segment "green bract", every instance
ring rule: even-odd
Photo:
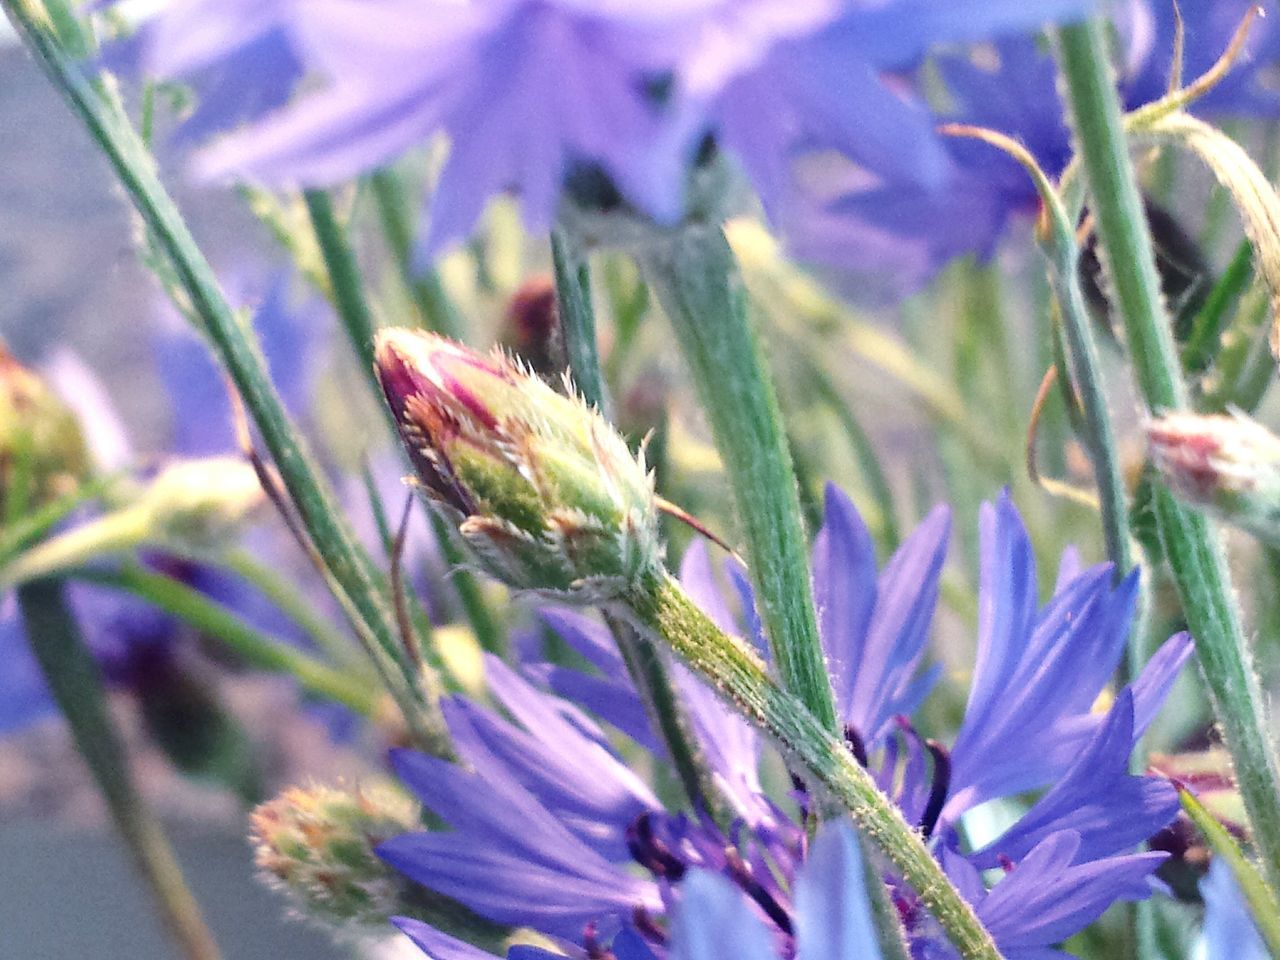
[[[376,359],[382,385],[422,484],[435,505],[450,515],[486,570],[509,586],[577,603],[596,603],[620,596],[662,565],[652,477],[641,454],[635,455],[601,415],[571,393],[561,394],[500,351],[484,356],[447,339],[418,331],[391,329],[379,334]]]
[[[88,472],[89,460],[81,430],[73,413],[38,376],[20,364],[0,346],[0,527],[8,517],[39,506],[71,491]]]

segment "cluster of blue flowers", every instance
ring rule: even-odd
[[[105,46],[98,67],[186,84],[195,94],[177,134],[202,177],[293,190],[345,184],[416,154],[433,169],[414,263],[396,263],[411,297],[422,267],[470,240],[495,197],[513,195],[529,232],[614,223],[645,239],[709,235],[730,212],[761,212],[791,258],[817,268],[852,298],[902,300],[960,257],[989,262],[1012,226],[1042,203],[1024,168],[985,143],[942,135],[946,123],[989,128],[1020,141],[1050,177],[1060,177],[1075,154],[1054,60],[1039,28],[1095,15],[1091,0],[173,0]],[[407,882],[538,942],[509,948],[510,960],[828,960],[881,957],[888,926],[914,960],[959,956],[926,896],[861,839],[853,818],[830,815],[827,798],[717,691],[680,663],[669,663],[686,731],[710,777],[682,808],[661,788],[683,780],[609,626],[563,607],[538,610],[541,629],[510,658],[484,654],[485,700],[422,654],[433,627],[415,622],[399,575],[405,546],[384,521],[360,546],[307,528],[325,497],[315,494],[300,539],[348,554],[336,590],[419,748],[446,726],[441,755],[394,748],[389,765],[430,816],[431,827],[359,849],[395,897]],[[1135,754],[1194,649],[1186,632],[1171,636],[1122,690],[1109,689],[1132,636],[1141,575],[1064,553],[1045,603],[1029,536],[1008,492],[980,508],[976,655],[960,722],[935,731],[941,663],[928,664],[952,516],[939,506],[879,565],[872,535],[848,495],[830,485],[811,554],[813,607],[798,577],[791,592],[816,622],[844,745],[928,853],[1004,958],[1049,960],[1111,908],[1165,891],[1156,873],[1171,855],[1147,846],[1180,812],[1174,782],[1133,768]],[[461,344],[398,329],[401,393],[389,387],[380,339],[375,369],[428,495],[448,486],[441,514],[480,555],[520,556],[511,589],[631,610],[670,587],[658,535],[659,505],[645,459],[612,434],[603,414],[554,391],[518,361],[472,362]],[[1122,106],[1137,109],[1212,66],[1254,4],[1241,0],[1117,0],[1109,6]],[[145,696],[178,670],[188,627],[138,600],[78,583],[67,592],[107,681]],[[178,317],[168,318],[153,343],[172,418],[168,455],[189,459],[235,449],[234,412],[224,379]],[[251,321],[285,408],[306,426],[327,342],[281,280],[270,285]],[[708,619],[768,665],[769,583],[732,558],[719,565],[699,540],[684,555],[679,581]],[[1192,108],[1206,115],[1280,118],[1280,28],[1263,18],[1232,71]],[[149,549],[138,555],[149,567],[194,587],[270,637],[302,646],[308,635],[257,591],[216,567]],[[54,709],[9,602],[0,594],[0,735],[23,727]],[[1266,952],[1227,868],[1218,860],[1202,883],[1207,960],[1253,960]],[[350,264],[308,195],[311,232],[294,248],[316,246],[329,276],[319,283],[358,340],[375,326]],[[79,414],[99,447],[98,468],[138,466],[127,436],[104,402],[94,398]],[[393,922],[432,960],[491,960],[490,953],[415,918]],[[295,548],[278,523],[249,529],[241,541],[269,566]],[[557,287],[545,313],[591,296],[556,245]],[[738,279],[707,247],[688,260],[711,271],[708,299],[731,300]],[[743,363],[758,362],[742,308],[721,325]],[[780,668],[777,684],[820,717],[823,697]],[[689,275],[663,288],[644,254],[636,262],[667,313]],[[766,371],[735,385],[779,418]],[[101,398],[102,388],[72,362],[64,395]],[[350,498],[359,517],[387,462]],[[631,549],[645,561],[605,568],[599,557]],[[560,561],[568,571],[553,591],[535,576]],[[793,544],[804,540],[799,505],[768,515],[794,521]],[[436,546],[416,530],[413,569]],[[547,656],[547,632],[573,655]],[[654,533],[627,539],[638,514]],[[711,416],[723,461],[726,428]],[[405,240],[383,222],[388,248]],[[120,0],[94,0],[94,16]]]
[[[405,0],[243,3],[180,0],[117,55],[140,63],[152,74],[189,80],[198,87],[200,107],[190,121],[201,136],[256,115],[257,122],[212,145],[199,161],[206,174],[245,176],[273,183],[329,184],[372,170],[439,133],[449,138],[449,155],[432,196],[424,252],[430,258],[469,235],[488,200],[504,190],[518,194],[530,229],[549,228],[566,182],[600,171],[624,201],[663,224],[685,214],[692,171],[712,148],[733,158],[771,215],[785,221],[799,184],[793,171],[799,157],[834,151],[878,180],[940,196],[952,162],[933,129],[934,119],[906,79],[930,47],[1012,33],[1084,14],[1092,4],[1081,0],[850,3],[837,0],[677,0],[642,5],[545,0],[499,0],[470,4]]]
[[[1026,30],[1089,12],[1086,0],[1031,3],[907,0],[885,3],[683,0],[643,5],[526,0],[461,4],[406,0],[244,3],[179,0],[115,55],[156,75],[185,79],[197,87],[198,105],[183,131],[194,139],[255,122],[210,145],[198,164],[207,175],[245,177],[273,184],[325,185],[366,173],[443,133],[451,147],[428,207],[431,220],[421,250],[428,260],[469,235],[490,198],[505,191],[519,196],[528,228],[545,231],[553,222],[566,182],[608,183],[592,202],[624,201],[662,224],[680,219],[689,208],[691,184],[712,151],[732,157],[797,258],[831,269],[840,287],[862,298],[911,293],[957,256],[991,257],[1010,221],[1039,207],[1034,189],[1020,166],[981,143],[943,141],[934,128],[945,121],[991,128],[1022,141],[1051,176],[1061,172],[1070,156],[1070,139],[1049,53]],[[1186,32],[1184,76],[1196,77],[1213,63],[1253,4],[1247,0],[1190,0],[1181,4],[1127,0],[1115,14],[1124,54],[1121,88],[1131,108],[1165,94],[1174,66],[1177,16]],[[1196,107],[1211,115],[1276,117],[1280,99],[1266,75],[1280,47],[1280,32],[1265,19],[1252,30],[1244,61]]]
[[[1082,570],[1071,552],[1064,557],[1052,600],[1038,606],[1036,567],[1023,525],[1006,496],[982,509],[982,580],[977,658],[965,718],[950,749],[922,735],[911,719],[938,677],[938,669],[921,672],[946,545],[948,514],[935,510],[878,574],[870,535],[847,497],[832,486],[814,553],[815,588],[822,613],[822,637],[850,750],[930,842],[932,850],[1008,958],[1027,960],[1058,956],[1053,946],[1089,925],[1116,901],[1144,899],[1152,893],[1151,874],[1168,855],[1134,849],[1173,820],[1179,802],[1168,780],[1129,774],[1130,755],[1192,650],[1186,634],[1170,639],[1103,715],[1091,709],[1118,663],[1131,626],[1136,574],[1115,585],[1109,565]],[[617,755],[583,707],[663,758],[607,629],[577,613],[547,609],[544,620],[599,672],[530,663],[524,677],[494,658],[486,664],[492,692],[511,720],[458,696],[445,704],[446,718],[467,768],[406,751],[394,756],[402,780],[451,830],[402,836],[381,846],[382,857],[413,879],[499,923],[530,927],[551,937],[572,956],[616,957],[844,956],[842,942],[874,956],[857,848],[847,826],[828,826],[811,845],[804,826],[812,801],[798,780],[790,811],[769,800],[760,783],[761,742],[749,726],[681,667],[678,681],[718,790],[732,809],[732,823],[668,811]],[[717,583],[706,549],[698,544],[685,557],[681,582],[715,621],[763,644],[749,586],[741,567],[727,566],[746,620],[739,624]],[[884,878],[916,957],[951,955],[915,894],[888,872]],[[989,801],[1048,787],[1038,801],[998,836],[975,843],[965,825],[965,814]],[[482,956],[411,920],[401,926],[437,958]],[[983,878],[990,869],[1004,872],[992,887]]]

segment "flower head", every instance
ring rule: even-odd
[[[404,881],[378,858],[373,849],[384,840],[412,829],[419,818],[416,803],[393,787],[373,784],[350,791],[327,787],[293,788],[254,809],[249,820],[255,863],[271,883],[303,905],[308,913],[331,924],[359,923],[381,924],[402,907]]]
[[[378,335],[378,373],[407,448],[429,497],[461,522],[460,529],[481,563],[508,585],[585,604],[616,596],[659,568],[660,554],[652,481],[644,465],[599,414],[574,397],[562,395],[498,351],[486,357],[440,337],[408,330],[387,330]]]
[[[365,173],[441,133],[451,145],[434,197],[423,252],[429,259],[468,235],[490,198],[506,190],[519,196],[527,226],[544,230],[555,217],[564,192],[592,207],[629,208],[668,226],[701,205],[689,192],[696,170],[718,151],[731,158],[775,215],[788,200],[791,162],[802,151],[835,150],[891,181],[938,185],[946,162],[927,111],[884,74],[912,66],[932,44],[977,40],[1087,13],[1089,0],[1041,0],[1035,3],[907,0],[870,4],[828,0],[671,0],[641,5],[600,0],[495,0],[466,4],[432,0],[338,0],[307,4],[275,0],[246,11],[244,0],[179,0],[149,29],[144,62],[171,75],[224,69],[205,89],[204,111],[218,120],[246,114],[246,104],[273,103],[304,73],[318,81],[285,108],[211,148],[202,159],[203,171],[315,186]],[[256,71],[239,74],[225,67],[260,47],[270,54]],[[214,26],[192,31],[197,14]],[[163,36],[179,54],[158,50]]]
[[[944,553],[947,514],[933,513],[879,574],[861,521],[843,493],[828,489],[827,521],[815,547],[815,593],[824,603],[821,627],[851,751],[926,838],[943,868],[986,923],[1004,956],[1038,960],[1063,939],[1097,919],[1114,901],[1149,896],[1149,876],[1167,855],[1131,849],[1173,819],[1178,799],[1167,781],[1128,773],[1129,754],[1190,651],[1185,635],[1170,640],[1104,717],[1091,711],[1123,644],[1133,595],[1130,581],[1113,588],[1108,566],[1081,571],[1072,556],[1065,557],[1055,598],[1041,610],[1026,534],[1007,497],[985,509],[979,662],[963,731],[950,749],[918,734],[909,716],[937,677],[920,668]],[[553,936],[569,956],[708,956],[716,916],[735,926],[734,956],[846,956],[861,927],[821,921],[854,885],[842,869],[853,861],[843,840],[808,845],[803,820],[810,800],[797,780],[800,816],[764,794],[758,774],[760,742],[748,726],[695,677],[675,671],[691,723],[715,780],[737,819],[726,828],[699,814],[668,813],[624,774],[594,725],[582,712],[496,664],[497,693],[522,730],[491,716],[483,743],[476,733],[481,707],[447,704],[446,715],[471,773],[407,753],[399,761],[408,784],[454,828],[450,834],[416,834],[384,844],[383,853],[410,876],[497,920],[530,925]],[[535,665],[527,671],[663,756],[606,630],[574,612],[545,611],[544,619],[600,672]],[[720,626],[751,638],[760,630],[749,585],[740,567],[728,566],[742,616],[720,592],[705,550],[693,548],[681,568],[685,587]],[[955,824],[978,803],[1048,786],[1038,801],[1002,835],[967,850]],[[952,956],[915,893],[889,872],[884,878],[915,956]],[[1002,866],[1007,875],[989,887],[982,872]],[[623,868],[628,859],[649,873],[644,883]],[[425,945],[435,934],[410,926],[409,933]]]

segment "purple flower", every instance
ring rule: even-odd
[[[802,172],[780,225],[794,256],[823,270],[835,287],[861,299],[894,300],[920,289],[950,261],[968,254],[987,261],[1012,222],[1038,211],[1039,199],[1022,166],[985,143],[957,138],[947,143],[941,185],[888,178],[847,165],[833,164]],[[1050,178],[1059,176],[1071,158],[1071,145],[1052,57],[1030,37],[1005,37],[979,51],[945,51],[931,61],[946,89],[950,107],[933,120],[986,127],[1013,137],[1027,147]],[[1117,12],[1125,47],[1119,90],[1130,110],[1160,97],[1167,91],[1173,52],[1175,4],[1161,0],[1131,0]],[[1244,55],[1224,81],[1191,108],[1200,115],[1274,118],[1280,114],[1280,97],[1268,76],[1280,50],[1280,30],[1265,16],[1256,19]],[[1246,12],[1255,4],[1249,0],[1194,0],[1178,4],[1186,29],[1184,83],[1200,75],[1220,57]]]
[[[1056,943],[1094,921],[1112,902],[1149,896],[1148,878],[1165,854],[1131,854],[1133,846],[1165,826],[1177,811],[1176,794],[1165,781],[1128,774],[1129,755],[1191,649],[1185,634],[1168,641],[1134,685],[1122,691],[1105,718],[1089,710],[1110,674],[1129,627],[1134,580],[1112,587],[1109,566],[1080,570],[1072,553],[1064,558],[1054,599],[1039,609],[1036,573],[1024,530],[1007,496],[984,509],[979,652],[969,710],[953,750],[919,736],[908,716],[936,679],[920,669],[945,549],[947,513],[934,512],[878,574],[868,534],[847,497],[829,487],[825,525],[815,544],[814,579],[822,613],[820,626],[851,751],[928,840],[943,867],[988,923],[1003,953],[1019,960],[1043,960]],[[770,957],[805,949],[806,891],[822,897],[816,878],[828,876],[799,821],[761,793],[757,736],[691,675],[675,668],[690,720],[716,781],[739,818],[726,829],[703,815],[672,815],[639,789],[584,715],[498,665],[495,692],[518,728],[464,701],[451,701],[445,713],[470,772],[406,754],[398,760],[404,779],[454,830],[400,838],[385,846],[387,858],[408,875],[496,920],[532,925],[562,940],[570,956],[595,956],[614,934],[640,937],[655,956],[696,956],[703,927],[681,948],[681,902],[706,896],[707,917],[726,911],[744,933],[740,953]],[[602,717],[643,744],[655,741],[606,630],[579,615],[547,610],[543,618],[602,674],[533,666],[529,674],[584,700]],[[721,593],[705,548],[693,547],[681,568],[682,583],[717,624],[755,640],[759,629],[749,586],[740,567],[728,566],[741,616]],[[954,823],[965,811],[985,801],[1047,786],[1039,800],[998,839],[978,850],[963,850]],[[914,892],[891,875],[886,878],[913,948],[922,956],[950,956]],[[627,858],[649,871],[647,887],[620,868]],[[1010,872],[989,890],[980,872],[996,865]]]
[[[108,46],[104,58],[107,67],[129,75],[150,74],[183,81],[192,87],[196,105],[177,132],[181,141],[196,141],[260,118],[285,105],[304,73],[289,27],[295,14],[296,0],[176,0],[166,6],[163,16],[149,18],[133,36]]]
[[[792,904],[795,916],[794,927],[786,934],[770,927],[757,899],[718,873],[696,868],[681,882],[674,904],[670,942],[651,946],[630,930],[623,930],[609,942],[608,953],[567,947],[568,956],[583,959],[608,955],[620,960],[719,960],[728,956],[745,960],[776,960],[780,957],[795,957],[799,960],[843,960],[850,957],[878,960],[880,952],[866,891],[863,863],[854,831],[847,821],[835,821],[823,826],[796,876]],[[491,955],[416,921],[398,918],[395,923],[432,960],[491,960]],[[508,960],[542,960],[564,955],[518,946],[508,952]]]
[[[574,707],[540,692],[491,656],[485,661],[495,695],[517,720],[514,724],[463,698],[453,698],[443,705],[454,744],[471,769],[401,750],[392,757],[398,773],[423,804],[451,827],[452,831],[411,834],[384,843],[378,853],[407,876],[497,922],[530,925],[563,937],[579,936],[587,923],[602,917],[661,906],[656,886],[629,874],[614,862],[628,859],[627,828],[643,814],[659,808],[658,802],[633,772],[611,753],[598,726]]]
[[[745,171],[768,209],[778,214],[790,194],[791,164],[798,153],[833,149],[891,181],[938,185],[946,160],[927,111],[885,73],[912,66],[932,44],[977,40],[1087,13],[1089,1],[900,0],[877,4],[839,0],[667,0],[641,5],[605,0],[492,0],[464,5],[436,0],[325,0],[298,7],[278,0],[246,13],[244,0],[187,0],[159,17],[145,41],[147,66],[168,75],[220,68],[225,82],[208,84],[204,109],[221,123],[279,97],[299,71],[285,54],[298,56],[321,88],[300,96],[285,109],[210,149],[201,165],[210,176],[234,173],[274,182],[326,184],[367,172],[441,133],[449,138],[450,154],[433,195],[423,253],[430,258],[467,236],[490,198],[507,190],[519,195],[528,227],[543,230],[554,219],[566,181],[588,189],[593,204],[624,200],[661,223],[675,222],[686,209],[685,184],[703,146],[714,143]],[[269,42],[261,79],[238,73],[224,62]],[[185,29],[195,36],[173,44],[179,52],[164,54],[157,45]],[[192,31],[197,14],[213,24]],[[257,81],[272,93],[247,89]]]

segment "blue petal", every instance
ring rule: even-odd
[[[880,4],[865,10],[855,9],[838,28],[840,39],[882,68],[899,68],[913,64],[932,44],[965,43],[988,39],[1000,34],[1036,30],[1052,21],[1066,22],[1087,16],[1095,6],[1093,0],[948,0],[899,0],[894,3]]]
[[[635,690],[626,682],[591,676],[567,668],[547,666],[537,668],[537,674],[557,695],[581,705],[655,755],[662,756],[666,751],[653,731],[647,711]]]
[[[1065,774],[1010,830],[971,857],[975,865],[986,870],[998,866],[1000,854],[1019,862],[1043,839],[1066,828],[1078,833],[1082,845],[1076,855],[1078,861],[1101,859],[1124,851],[1149,838],[1174,819],[1179,807],[1176,790],[1163,778],[1129,776],[1129,759],[1135,742],[1133,693],[1126,688],[1117,699],[1103,725]]]
[[[1199,888],[1205,903],[1205,916],[1202,936],[1203,960],[1266,960],[1270,955],[1256,927],[1239,887],[1228,866],[1221,858],[1215,857],[1206,876],[1200,881]]]
[[[1150,895],[1149,875],[1168,857],[1162,853],[1147,853],[1076,864],[1081,838],[1072,831],[1063,831],[1046,838],[1006,875],[977,907],[978,916],[991,933],[1003,955],[1021,958],[1026,950],[1043,949],[1074,935],[1102,915],[1113,904],[1122,900],[1142,900]]]
[[[795,897],[797,937],[797,960],[837,960],[854,957],[879,960],[881,954],[867,896],[863,863],[856,836],[850,823],[844,819],[830,822],[819,833],[797,878]]]
[[[693,870],[681,885],[681,899],[674,918],[669,955],[672,960],[725,960],[728,956],[738,960],[778,960],[771,935],[738,889],[721,876],[701,870]]]
[[[420,921],[404,917],[392,917],[390,921],[413,941],[430,960],[494,960],[493,955],[452,937]]]

